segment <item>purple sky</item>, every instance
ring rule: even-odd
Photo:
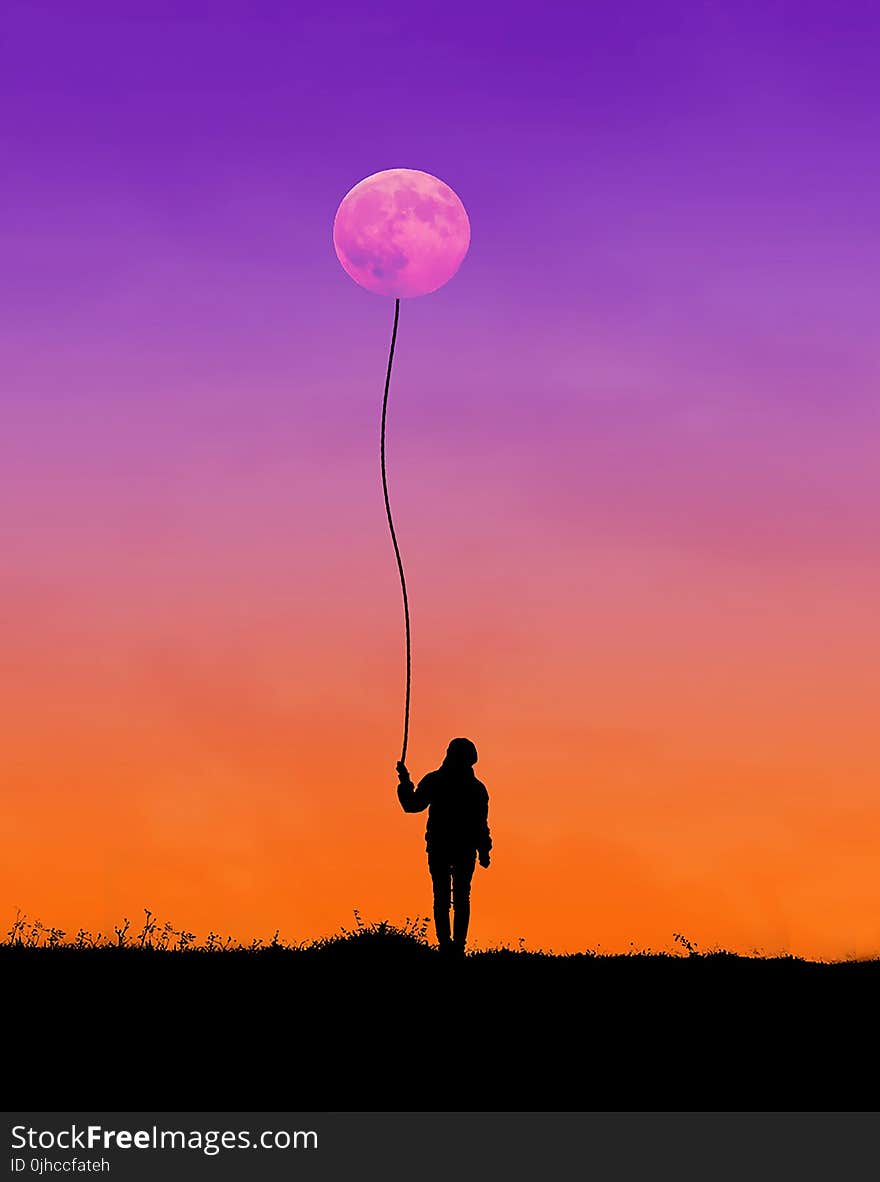
[[[4,130],[2,329],[16,391],[45,394],[55,366],[66,365],[72,385],[95,399],[99,375],[147,381],[183,372],[208,383],[231,370],[294,382],[325,368],[339,331],[369,343],[388,310],[342,281],[329,246],[329,226],[341,195],[367,173],[399,164],[433,170],[461,193],[477,231],[461,283],[408,315],[445,346],[448,329],[470,360],[491,364],[495,380],[483,405],[493,429],[505,430],[499,404],[514,404],[515,417],[531,413],[509,379],[544,375],[563,398],[565,368],[598,346],[616,359],[620,381],[641,384],[640,357],[692,376],[672,409],[692,410],[694,377],[715,406],[756,371],[774,382],[774,413],[796,403],[799,418],[864,412],[863,377],[876,372],[873,324],[878,256],[878,27],[876,6],[863,4],[607,4],[533,7],[384,4],[371,16],[359,4],[301,18],[286,4],[178,4],[128,4],[121,20],[118,5],[11,4],[1,46]],[[592,393],[614,397],[614,379],[597,371]],[[497,360],[516,340],[524,346],[507,373]]]
[[[402,438],[444,439],[474,458],[507,448],[535,479],[534,497],[551,496],[548,512],[635,514],[646,528],[705,534],[721,513],[730,546],[774,546],[756,502],[776,501],[795,545],[831,515],[825,544],[846,550],[868,541],[859,514],[876,507],[872,434],[877,424],[876,285],[880,267],[879,18],[873,4],[615,4],[528,6],[339,6],[302,17],[283,4],[129,5],[85,4],[12,4],[0,48],[4,121],[0,309],[7,419],[3,467],[27,480],[72,469],[108,490],[182,477],[175,464],[204,482],[202,467],[288,457],[295,438],[312,459],[358,449],[375,424],[371,374],[380,376],[390,309],[346,280],[333,255],[329,226],[341,195],[369,172],[400,165],[433,171],[461,194],[474,227],[471,251],[453,286],[404,308],[399,375],[414,379],[395,426]]]

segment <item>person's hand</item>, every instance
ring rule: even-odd
[[[410,780],[410,774],[403,761],[398,761],[396,765],[396,770],[402,783]]]
[[[487,852],[479,854],[479,864],[484,868],[489,868],[490,864],[490,854]]]

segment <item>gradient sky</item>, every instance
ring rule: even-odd
[[[878,627],[880,156],[880,15],[874,2],[505,4],[336,4],[322,13],[284,2],[11,3],[0,31],[0,384],[3,811],[0,904],[75,931],[152,910],[194,931],[307,939],[350,924],[352,911],[397,921],[430,910],[420,818],[405,817],[395,799],[404,671],[400,592],[379,489],[378,424],[393,302],[359,290],[335,260],[330,229],[340,199],[361,177],[392,166],[426,169],[455,188],[471,217],[472,247],[458,275],[438,294],[403,302],[389,421],[390,485],[412,602],[415,679],[409,764],[417,777],[438,764],[452,735],[474,738],[491,801],[496,863],[476,878],[473,938],[563,949],[669,947],[674,931],[707,946],[843,957],[880,952],[880,631]]]

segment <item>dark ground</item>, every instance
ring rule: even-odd
[[[435,951],[409,937],[370,932],[304,949],[163,952],[133,948],[40,948],[0,945],[5,1022],[4,1057],[15,1109],[490,1111],[529,1110],[874,1110],[877,1106],[879,961],[820,964],[791,959],[751,959],[723,953],[686,956],[555,956],[509,951],[478,953],[455,965],[441,963]]]

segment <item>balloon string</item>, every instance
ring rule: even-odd
[[[400,299],[396,298],[395,303],[394,321],[384,391],[381,421],[381,442],[380,451],[382,482],[385,508],[399,574],[403,599],[406,646],[406,683],[403,740],[401,758],[401,762],[405,762],[408,740],[411,691],[411,637],[409,609],[404,569],[395,531],[389,499],[386,469],[386,421],[389,390],[399,317]]]

